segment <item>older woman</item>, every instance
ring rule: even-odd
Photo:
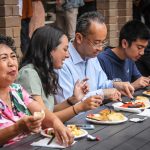
[[[77,82],[75,87],[73,96],[68,99],[60,104],[54,105],[54,94],[56,94],[58,90],[64,90],[59,88],[57,75],[53,69],[59,69],[62,67],[64,59],[69,57],[68,50],[68,41],[67,36],[60,30],[49,26],[45,26],[38,29],[34,32],[27,52],[23,59],[21,64],[21,68],[19,71],[19,75],[17,81],[19,83],[32,95],[32,97],[42,105],[45,105],[49,110],[54,111],[57,116],[63,121],[67,120],[78,114],[79,112],[88,110],[93,109],[99,106],[102,101],[102,97],[98,95],[90,97],[80,103],[76,103],[84,96],[87,91],[86,80]]]
[[[61,144],[64,140],[64,143],[68,145],[72,143],[73,141],[73,137],[69,130],[65,127],[59,119],[51,112],[44,107],[40,106],[37,102],[32,99],[29,95],[20,85],[16,84],[13,83],[16,78],[18,74],[18,64],[14,46],[13,45],[13,41],[10,37],[6,37],[2,35],[0,35],[0,145],[12,143],[19,140],[19,139],[23,137],[27,134],[31,132],[39,132],[41,126],[41,124],[43,128],[49,127],[53,127],[56,135],[56,136]],[[42,110],[46,111],[45,112],[45,118],[41,116],[39,117],[32,116],[33,113],[41,111]]]

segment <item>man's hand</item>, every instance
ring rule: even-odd
[[[91,96],[87,98],[83,101],[82,102],[75,105],[74,106],[78,113],[79,112],[80,112],[94,109],[98,107],[102,104],[103,98],[103,96],[99,95],[94,95],[96,96]]]
[[[150,80],[150,78],[148,77],[143,77],[143,76],[137,79],[137,80],[130,84],[136,89],[143,88],[147,86],[149,86]]]
[[[135,90],[133,86],[128,82],[114,82],[113,84],[114,88],[116,88],[121,94],[130,97],[128,98],[133,98],[132,94],[133,95],[134,94],[134,90]]]
[[[73,90],[73,95],[75,98],[74,99],[78,100],[75,102],[79,102],[89,91],[89,87],[87,83],[88,78],[86,78],[81,81],[77,80],[76,84],[75,82],[74,92]]]
[[[121,101],[121,94],[117,89],[113,88],[109,89],[103,89],[104,97],[104,99],[109,99],[110,100],[117,101],[117,100]]]

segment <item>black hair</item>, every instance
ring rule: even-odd
[[[127,41],[130,47],[132,43],[132,42],[136,41],[138,39],[149,40],[150,38],[150,32],[148,27],[143,23],[137,20],[130,20],[132,21],[128,21],[122,28],[119,35],[119,45],[121,48],[122,44],[121,44],[123,39],[127,40]]]
[[[14,41],[11,37],[0,34],[0,44],[3,44],[7,46],[12,49],[12,52],[13,50],[16,54],[16,48],[14,42]]]
[[[51,53],[52,49],[53,50],[60,44],[60,40],[61,38],[64,34],[60,29],[48,26],[44,26],[37,29],[33,34],[29,44],[29,47],[23,58],[21,63],[21,67],[31,63],[34,67],[38,74],[41,80],[44,91],[46,95],[46,96],[57,93],[59,87],[60,87],[58,83],[58,76],[55,72],[53,67],[53,63]]]
[[[76,28],[76,33],[78,32],[86,36],[87,34],[88,36],[89,32],[88,34],[91,23],[92,22],[94,21],[95,23],[95,21],[102,24],[105,23],[105,19],[103,15],[102,14],[102,13],[95,11],[90,11],[92,12],[87,12],[83,14],[78,18]]]

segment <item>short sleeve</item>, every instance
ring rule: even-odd
[[[33,100],[26,90],[23,88],[22,89],[22,93],[24,102],[27,107]]]
[[[41,90],[42,92],[42,84],[40,79],[37,73],[34,69],[30,68],[21,68],[23,69],[19,71],[19,75],[16,81],[17,83],[21,84],[26,91],[31,95],[37,95],[41,96],[42,95]]]

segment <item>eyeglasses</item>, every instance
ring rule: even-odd
[[[92,41],[87,38],[86,38],[90,43],[91,45],[94,49],[99,48],[97,49],[101,48],[105,48],[108,44],[108,41],[104,40],[106,41],[101,42],[96,44],[92,42]]]

